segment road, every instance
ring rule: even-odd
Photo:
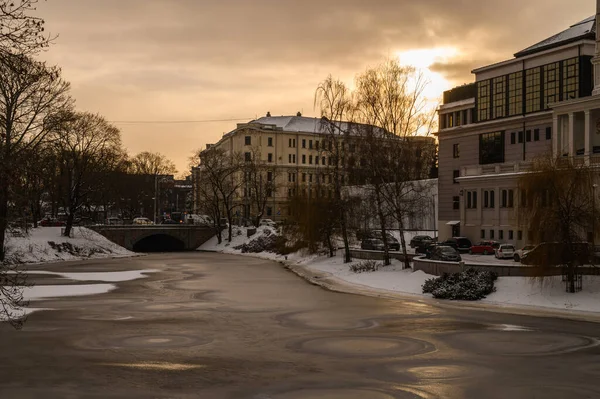
[[[119,283],[115,291],[94,296],[55,299],[35,303],[35,307],[55,309],[32,314],[22,331],[15,331],[5,324],[0,325],[0,398],[188,398],[317,399],[514,398],[600,398],[600,345],[600,325],[591,322],[511,314],[444,306],[416,299],[388,299],[338,293],[312,285],[276,263],[253,258],[205,253],[178,253],[135,258],[44,265],[44,271],[113,271],[139,269],[159,269],[147,279]],[[50,276],[31,276],[40,284],[50,283]]]

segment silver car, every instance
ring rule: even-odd
[[[515,251],[515,247],[511,244],[502,244],[497,248],[495,250],[495,256],[497,259],[501,259],[508,258],[510,259],[514,257]]]

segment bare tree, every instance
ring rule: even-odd
[[[597,172],[587,165],[575,165],[572,160],[545,155],[534,160],[531,172],[523,175],[519,180],[519,190],[521,194],[519,213],[520,223],[527,228],[530,241],[535,244],[547,242],[552,244],[544,247],[547,252],[534,259],[533,274],[544,277],[548,269],[563,264],[567,270],[568,292],[575,293],[575,281],[578,266],[583,263],[589,261],[587,248],[586,239],[586,233],[593,235],[598,230],[600,210],[594,198],[596,181],[598,181]]]
[[[132,173],[139,174],[145,174],[158,176],[159,175],[173,175],[177,173],[177,170],[175,164],[165,156],[159,153],[141,152],[130,159]]]
[[[49,46],[53,38],[45,34],[44,29],[44,19],[30,15],[35,10],[39,0],[2,0],[0,3],[0,57],[9,54],[34,54]]]
[[[232,240],[233,211],[236,206],[235,197],[242,185],[242,180],[239,175],[242,170],[242,159],[240,153],[229,153],[222,149],[214,147],[210,147],[199,154],[200,162],[201,184],[205,188],[201,188],[202,192],[210,201],[210,206],[213,211],[213,215],[224,213],[228,221],[228,241]],[[220,218],[215,217],[214,222],[218,230],[222,229]],[[219,207],[218,211],[215,207]]]
[[[110,174],[119,164],[123,157],[123,150],[121,146],[121,139],[119,130],[108,122],[100,115],[88,113],[71,113],[54,129],[54,145],[66,175],[67,186],[69,189],[65,199],[69,211],[64,235],[69,237],[75,215],[86,198],[101,185],[102,179],[107,178]]]
[[[278,171],[274,165],[262,160],[262,155],[259,148],[253,148],[251,154],[251,159],[246,161],[243,166],[244,178],[244,182],[247,193],[250,198],[251,208],[255,210],[254,225],[258,227],[263,216],[264,218],[265,210],[269,202],[275,194],[278,187],[277,185]]]
[[[332,177],[335,205],[339,213],[339,223],[344,244],[344,263],[351,263],[351,258],[348,235],[347,222],[347,207],[342,194],[342,188],[347,178],[345,167],[344,149],[347,144],[350,126],[346,121],[352,120],[353,105],[350,91],[342,81],[334,79],[331,75],[318,85],[315,93],[314,106],[319,108],[322,117],[321,127],[326,133],[327,138],[321,147],[321,152],[329,159],[328,172]]]
[[[0,58],[0,260],[4,259],[4,250],[3,245],[7,223],[9,197],[9,193],[15,177],[13,171],[17,170],[25,154],[31,154],[46,138],[61,111],[71,106],[71,100],[69,96],[69,84],[63,81],[60,76],[60,70],[56,68],[49,68],[43,63],[35,61],[24,55],[6,55]]]
[[[370,148],[365,152],[370,174],[369,178],[381,202],[378,206],[381,224],[384,224],[384,208],[388,210],[398,224],[406,268],[410,267],[404,237],[405,220],[420,198],[418,191],[423,187],[413,181],[428,177],[431,169],[430,161],[434,159],[434,155],[429,153],[435,150],[434,140],[426,137],[433,131],[435,110],[429,108],[423,92],[428,83],[421,72],[412,67],[402,66],[397,59],[390,59],[375,67],[368,69],[358,77],[355,98],[357,109],[356,119],[367,124],[374,125],[383,130],[367,130],[365,144]]]

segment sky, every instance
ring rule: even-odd
[[[120,128],[124,144],[131,155],[144,151],[160,152],[175,162],[181,175],[187,173],[190,154],[210,143],[214,143],[240,123],[263,116],[269,111],[273,115],[293,115],[300,111],[306,116],[319,116],[313,105],[314,91],[319,82],[331,74],[351,85],[356,75],[390,57],[399,57],[401,62],[425,68],[431,83],[426,94],[432,98],[438,98],[445,89],[474,81],[471,69],[511,58],[514,53],[548,37],[595,13],[595,0],[508,0],[496,1],[474,0],[90,0],[41,0],[36,13],[45,19],[47,32],[58,36],[49,50],[42,55],[45,60],[62,68],[64,78],[70,82],[78,110],[102,114]]]

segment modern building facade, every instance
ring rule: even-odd
[[[600,90],[594,90],[594,76],[600,80],[600,72],[594,73],[600,61],[596,36],[597,17],[590,17],[553,36],[517,53],[509,60],[473,70],[476,82],[454,88],[444,93],[443,105],[439,109],[439,229],[440,239],[456,236],[466,236],[472,240],[493,239],[521,246],[531,239],[527,230],[519,220],[519,208],[526,200],[524,192],[520,192],[518,185],[519,176],[528,171],[534,158],[547,154],[565,157],[573,162],[600,163],[600,126]]]

